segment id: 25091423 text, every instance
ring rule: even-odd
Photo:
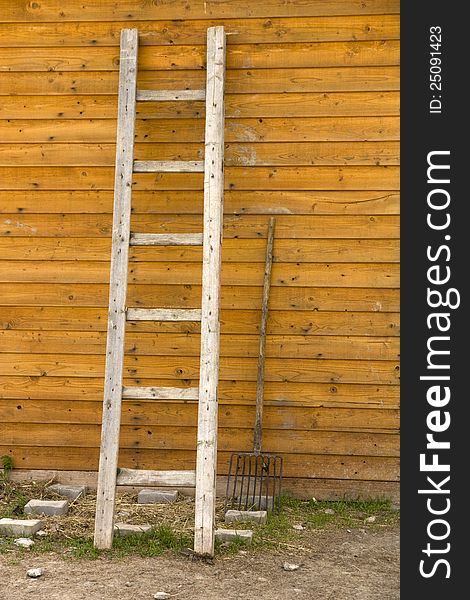
[[[443,89],[442,82],[442,30],[440,26],[430,26],[429,31],[429,88],[431,92],[431,98],[429,104],[429,114],[441,114],[442,110],[442,93]]]

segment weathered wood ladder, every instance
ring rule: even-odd
[[[220,282],[224,175],[223,170],[224,132],[225,33],[224,27],[210,27],[207,32],[207,77],[205,90],[160,91],[137,89],[138,29],[123,29],[121,36],[117,139],[109,308],[103,410],[94,543],[97,548],[110,548],[113,540],[116,485],[164,485],[195,486],[195,528],[194,551],[202,555],[213,556],[217,443],[217,405],[220,317]],[[142,471],[118,468],[119,439],[122,399],[187,399],[198,400],[197,454],[195,471]],[[201,321],[201,343],[199,388],[123,387],[125,322],[137,320],[178,321]],[[201,309],[126,308],[129,248],[133,246],[203,245],[202,300]],[[130,233],[132,177],[134,172],[196,172],[204,172],[204,212],[202,233],[180,234]],[[133,161],[136,101],[205,100],[206,104],[205,151],[204,161]]]

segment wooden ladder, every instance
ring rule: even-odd
[[[94,543],[97,548],[111,548],[113,538],[116,485],[132,485],[195,486],[195,526],[194,551],[201,555],[213,556],[214,547],[214,528],[217,444],[217,421],[220,314],[220,284],[224,175],[223,169],[224,149],[224,94],[226,46],[224,27],[210,27],[207,32],[207,77],[205,90],[162,91],[137,89],[138,29],[125,29],[121,31],[119,90],[111,269],[102,427],[97,496]],[[185,399],[198,400],[197,454],[195,471],[143,471],[118,468],[119,439],[122,399]],[[137,320],[178,321],[201,321],[200,375],[198,388],[123,387],[124,342],[126,321]],[[133,246],[203,245],[202,298],[201,309],[126,308],[129,248]],[[203,233],[184,234],[130,233],[132,178],[134,172],[196,172],[204,172],[204,202]],[[133,161],[136,101],[205,100],[206,104],[205,147],[204,161]]]

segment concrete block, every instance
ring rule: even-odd
[[[250,511],[232,510],[228,510],[225,514],[225,523],[242,522],[250,522],[260,524],[265,524],[267,519],[267,511]]]
[[[272,511],[273,507],[273,497],[271,496],[265,497],[267,496],[263,496],[260,498],[256,498],[253,503],[253,510],[261,510],[259,511],[267,510]]]
[[[67,513],[68,509],[68,500],[37,500],[33,499],[26,504],[24,508],[24,514],[35,514],[51,516],[59,515],[63,515]]]
[[[154,504],[171,503],[176,501],[178,496],[178,491],[174,490],[164,490],[146,489],[142,489],[138,494],[138,504]]]
[[[7,518],[2,518],[0,521],[0,534],[2,535],[20,537],[27,537],[33,535],[38,531],[42,529],[43,525],[42,521],[35,519],[31,519],[23,520]]]
[[[242,539],[246,544],[251,544],[253,534],[252,530],[240,530],[224,529],[220,528],[215,530],[215,537],[221,541],[230,543],[238,539]]]
[[[123,523],[116,523],[114,526],[114,531],[116,535],[123,537],[131,535],[139,535],[147,532],[151,530],[152,526],[147,524],[141,525],[134,525]]]
[[[60,483],[51,485],[46,488],[47,491],[66,497],[73,501],[79,497],[85,495],[86,491],[86,486],[78,486],[59,484]]]

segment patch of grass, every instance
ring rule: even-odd
[[[397,524],[399,519],[399,512],[392,509],[389,501],[385,499],[378,499],[367,501],[351,500],[329,501],[318,501],[314,500],[304,501],[285,496],[281,500],[281,514],[269,514],[267,523],[263,525],[257,525],[250,523],[239,523],[231,525],[224,525],[225,527],[253,529],[254,533],[251,550],[260,550],[281,547],[297,547],[302,546],[302,531],[307,530],[320,530],[324,528],[333,527],[340,529],[350,529],[367,526],[369,528],[380,527]],[[238,540],[228,548],[218,546],[218,553],[234,552],[238,550]],[[365,520],[369,517],[376,517],[372,523]],[[304,529],[294,529],[294,524]]]
[[[68,556],[79,559],[97,559],[100,555],[100,551],[94,547],[93,543],[93,539],[80,537],[75,539],[66,540],[62,543],[68,550]]]
[[[119,536],[114,537],[112,550],[99,550],[94,547],[92,538],[79,538],[68,540],[61,542],[69,549],[69,555],[78,559],[95,559],[101,556],[116,557],[124,557],[132,555],[137,555],[143,557],[151,557],[161,555],[169,551],[175,553],[192,546],[192,539],[188,536],[177,533],[167,526],[161,526],[153,530],[139,535]]]
[[[112,550],[100,552],[93,547],[93,532],[95,512],[95,497],[92,492],[72,503],[67,515],[59,517],[43,517],[46,537],[34,537],[35,545],[29,550],[15,546],[12,539],[0,538],[0,552],[14,559],[28,551],[34,554],[54,552],[65,557],[92,560],[101,556],[113,558],[129,556],[153,557],[166,553],[184,553],[193,546],[194,498],[183,498],[171,505],[138,505],[132,493],[118,496],[116,510],[117,516],[130,523],[139,524],[150,523],[154,525],[152,530],[142,535],[125,537],[115,537]],[[326,528],[349,529],[359,528],[376,529],[399,524],[399,512],[391,507],[388,500],[379,499],[367,501],[352,500],[326,501],[309,500],[305,501],[283,496],[281,500],[281,514],[269,514],[266,525],[243,523],[226,525],[224,521],[223,500],[219,499],[216,506],[217,526],[228,528],[253,529],[254,533],[252,546],[240,539],[227,546],[216,540],[216,556],[231,555],[245,549],[251,553],[268,550],[310,547],[312,542],[312,532]],[[15,483],[5,478],[5,471],[0,471],[0,517],[23,518],[23,506],[29,499],[51,497],[46,487],[50,482]],[[368,517],[375,517],[369,522]]]
[[[24,506],[28,502],[28,498],[23,494],[20,488],[10,481],[10,474],[14,467],[12,458],[8,455],[4,455],[0,457],[2,470],[0,472],[0,518],[12,518],[23,513]]]
[[[222,542],[216,538],[215,541],[215,556],[222,555],[232,555],[236,554],[241,550],[249,550],[250,546],[248,545],[246,541],[241,538],[237,538],[228,544],[226,542]]]

